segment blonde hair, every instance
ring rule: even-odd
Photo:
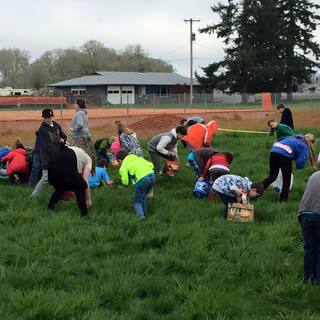
[[[127,127],[123,124],[120,122],[121,123],[117,123],[117,128],[119,137],[122,134],[120,133],[125,133],[131,135],[135,132],[134,131]]]
[[[316,155],[315,145],[316,139],[315,135],[311,134],[312,133],[307,133],[304,137],[306,140],[308,144],[309,150],[309,158],[310,164],[312,168],[315,168],[317,162]]]

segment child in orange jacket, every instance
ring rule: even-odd
[[[197,123],[188,128],[187,135],[182,138],[182,139],[186,144],[189,151],[196,150],[201,148],[210,147],[211,145],[212,139],[216,132],[218,127],[218,123],[216,121],[212,120],[206,124]]]

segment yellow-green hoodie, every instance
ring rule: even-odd
[[[132,154],[128,154],[123,161],[119,170],[119,173],[123,184],[126,185],[132,184],[132,185],[136,184],[139,180],[150,174],[154,173],[153,169],[154,165],[150,162],[141,157]]]

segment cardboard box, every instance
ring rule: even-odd
[[[253,222],[254,220],[254,206],[250,204],[232,203],[231,205],[229,202],[228,207],[228,211],[227,220],[231,221],[242,222]]]

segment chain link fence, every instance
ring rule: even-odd
[[[40,96],[0,96],[0,110],[12,110],[16,111],[23,110],[38,110],[43,108],[62,109],[72,108],[77,98],[84,98],[90,108],[141,108],[165,109],[180,108],[191,108],[190,98],[190,94],[172,94],[167,96],[163,96],[154,94],[150,95],[135,95],[126,93],[110,96],[105,94],[70,95],[66,96],[62,95]],[[239,93],[228,94],[224,93],[205,93],[193,95],[192,108],[201,109],[259,109],[262,104],[262,94],[248,94],[244,96]],[[275,106],[280,103],[289,104],[293,108],[298,107],[311,108],[320,106],[320,93],[309,93],[293,93],[292,100],[289,101],[286,93],[278,94],[271,94],[272,104]]]

